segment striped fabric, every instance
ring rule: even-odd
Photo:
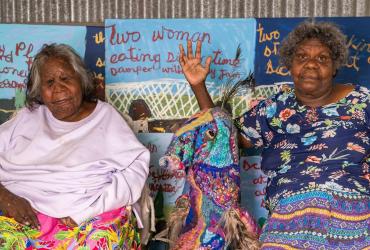
[[[318,188],[311,189],[305,188],[280,200],[264,228],[260,239],[263,243],[262,249],[319,249],[323,250],[336,249],[370,249],[370,238],[369,234],[370,222],[370,200],[368,196],[357,193],[351,193]]]

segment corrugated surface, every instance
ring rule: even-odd
[[[324,16],[370,16],[370,0],[130,0],[129,0],[0,0],[0,23],[62,23],[85,24],[102,24],[105,18],[233,18],[256,17],[301,17]]]

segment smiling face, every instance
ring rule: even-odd
[[[83,100],[81,86],[79,77],[70,65],[60,58],[50,58],[46,60],[41,69],[41,98],[43,102],[48,108],[56,119],[63,121],[77,121],[82,119],[84,113],[83,110]]]
[[[290,71],[293,79],[297,96],[298,97],[317,99],[329,95],[333,87],[332,80],[335,73],[334,63],[333,62],[330,49],[317,39],[309,39],[300,43],[295,51]]]

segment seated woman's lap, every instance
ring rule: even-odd
[[[12,244],[12,249],[74,249],[80,246],[84,246],[88,249],[137,249],[140,245],[140,241],[139,234],[136,229],[136,222],[135,218],[132,214],[131,207],[124,207],[101,214],[83,223],[78,227],[73,228],[68,227],[61,223],[59,219],[53,218],[39,213],[38,218],[41,227],[39,231],[30,228],[17,223],[14,219],[4,216],[0,216],[0,239],[1,247],[7,247]]]

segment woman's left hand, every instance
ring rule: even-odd
[[[185,77],[189,83],[192,87],[196,87],[200,85],[204,85],[207,77],[210,71],[210,66],[212,58],[209,56],[206,60],[204,65],[202,65],[201,49],[202,43],[200,40],[197,41],[196,46],[196,50],[195,55],[193,55],[192,44],[191,40],[187,40],[187,52],[186,54],[183,47],[181,43],[179,46],[180,51],[179,62],[182,68]]]
[[[76,227],[79,225],[70,217],[62,217],[64,218],[60,218],[60,221],[65,225],[69,227]]]

